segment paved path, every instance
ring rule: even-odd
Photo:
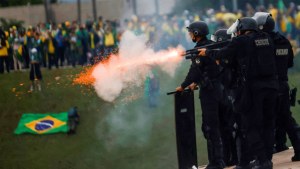
[[[291,162],[291,158],[293,155],[293,150],[292,148],[290,149],[273,155],[273,169],[300,169],[300,162]],[[200,166],[199,169],[203,169],[206,167],[204,166]],[[225,169],[233,169],[233,167],[229,167]]]

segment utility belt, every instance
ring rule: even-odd
[[[212,89],[214,88],[212,82],[209,78],[208,76],[202,76],[200,82],[199,83],[201,88],[205,88]]]
[[[207,76],[202,76],[201,79],[200,83],[199,81],[200,86],[202,89],[206,89],[210,90],[215,89],[215,87],[219,85],[222,86],[219,78],[214,78],[212,79]]]

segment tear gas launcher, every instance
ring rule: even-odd
[[[201,46],[193,49],[187,50],[181,55],[186,57],[184,58],[186,59],[193,59],[197,57],[199,53],[198,49],[206,48],[209,49],[217,49],[227,46],[230,42],[232,40],[226,40],[228,41],[223,41],[210,44]]]

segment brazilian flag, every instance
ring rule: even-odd
[[[27,114],[23,114],[17,127],[15,131],[13,132],[16,134],[30,133],[35,134],[48,134],[60,132],[68,132],[69,129],[67,124],[68,118],[68,113],[66,112],[61,112],[63,113],[59,113],[39,114],[30,114],[32,113]]]

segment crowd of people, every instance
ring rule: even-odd
[[[79,24],[75,21],[71,22],[67,21],[59,24],[49,23],[41,23],[35,26],[29,26],[26,28],[13,26],[6,30],[2,30],[5,32],[3,37],[8,41],[8,50],[7,59],[0,58],[0,73],[4,72],[4,62],[5,60],[7,73],[11,70],[20,70],[29,68],[30,62],[30,51],[36,43],[39,57],[39,63],[44,67],[52,68],[53,66],[57,68],[68,65],[74,66],[92,64],[100,60],[105,56],[116,49],[120,40],[122,33],[126,30],[134,31],[137,35],[142,34],[146,35],[151,46],[156,50],[163,49],[173,46],[182,45],[186,48],[192,47],[185,29],[191,22],[201,20],[206,22],[209,26],[211,33],[220,28],[225,28],[229,26],[238,18],[245,16],[251,16],[257,11],[270,12],[276,21],[275,29],[288,37],[297,51],[300,38],[299,34],[300,30],[300,7],[291,2],[288,8],[284,9],[277,8],[271,4],[266,8],[259,6],[255,8],[248,3],[243,11],[230,12],[223,6],[217,11],[213,9],[209,9],[192,13],[186,10],[180,15],[146,16],[132,16],[131,18],[120,21],[113,21],[105,20],[101,17],[96,21],[88,20],[83,24]]]

